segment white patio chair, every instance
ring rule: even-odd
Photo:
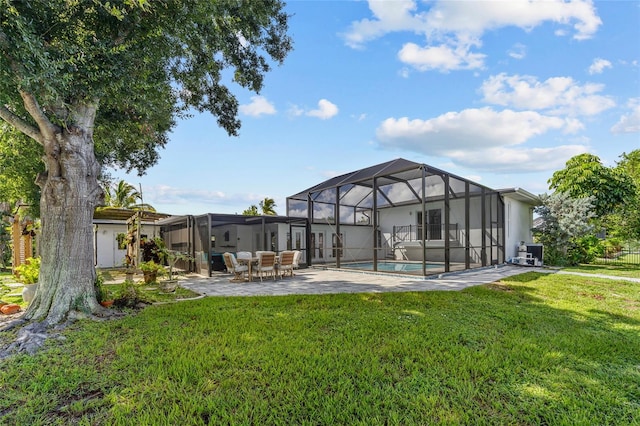
[[[261,282],[266,272],[273,276],[274,281],[276,268],[275,259],[276,256],[274,252],[261,252],[259,258],[257,267],[255,269],[257,274],[259,274]]]
[[[235,257],[232,253],[226,252],[223,256],[226,268],[230,273],[234,274],[233,280],[243,280],[244,273],[248,273],[249,269],[248,265],[240,265]]]
[[[293,269],[299,269],[299,263],[301,255],[301,251],[298,250],[294,250]],[[293,271],[292,274],[293,276]]]
[[[280,253],[279,272],[280,276],[288,275],[292,277],[293,273],[295,253],[292,251],[284,251]]]

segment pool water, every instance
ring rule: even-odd
[[[378,271],[389,272],[422,272],[422,263],[418,262],[378,262]],[[359,262],[357,263],[353,263],[343,264],[342,267],[351,269],[368,270],[373,271],[373,262]],[[426,263],[426,269],[442,268],[442,264],[432,264]]]

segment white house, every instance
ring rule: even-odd
[[[103,268],[118,267],[123,265],[126,253],[126,248],[119,248],[118,235],[122,234],[126,235],[129,231],[128,224],[138,212],[133,210],[121,209],[107,208],[94,211],[93,226],[94,224],[94,260],[96,267]],[[140,228],[139,233],[141,237],[153,238],[159,236],[160,227],[155,224],[155,221],[161,218],[168,217],[168,215],[148,212],[144,212],[143,220],[140,223]]]
[[[303,252],[301,264],[384,272],[399,272],[425,276],[446,272],[500,264],[516,256],[519,241],[532,242],[533,209],[538,203],[538,197],[520,188],[495,190],[436,168],[404,159],[397,159],[332,178],[287,198],[287,216],[247,216],[209,213],[202,215],[169,217],[148,225],[146,233],[150,236],[160,235],[169,249],[190,253],[196,261],[190,266],[202,274],[224,269],[222,253],[226,252],[297,249]],[[119,263],[125,255],[117,250],[116,234],[124,228],[109,228],[110,222],[96,222],[96,244],[104,248],[104,253],[97,249],[97,264]]]

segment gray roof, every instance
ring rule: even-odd
[[[373,193],[374,179],[378,190],[376,196],[377,207],[387,207],[405,204],[413,204],[421,200],[423,174],[427,179],[426,197],[431,199],[444,196],[443,178],[448,177],[450,184],[450,192],[453,197],[464,192],[464,185],[469,182],[472,193],[478,193],[483,190],[490,192],[496,192],[484,186],[428,165],[415,162],[401,158],[393,160],[334,177],[289,197],[288,200],[307,201],[310,196],[313,202],[335,203],[336,189],[339,188],[340,205],[368,209],[373,205]]]

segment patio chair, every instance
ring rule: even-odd
[[[266,272],[273,276],[274,281],[275,279],[275,270],[276,272],[275,256],[276,256],[274,252],[261,252],[259,258],[257,267],[255,269],[256,273],[260,276],[261,281]]]
[[[293,277],[294,260],[295,256],[295,252],[291,251],[283,251],[280,255],[279,272],[281,276],[288,275]]]
[[[301,251],[297,250],[294,250],[293,269],[298,269],[299,267],[299,262],[301,254]],[[292,275],[294,275],[293,273],[292,271]]]
[[[234,274],[233,280],[243,280],[243,276],[246,272],[248,274],[249,269],[248,265],[240,265],[235,257],[232,253],[227,252],[223,254],[224,261],[228,272]]]

